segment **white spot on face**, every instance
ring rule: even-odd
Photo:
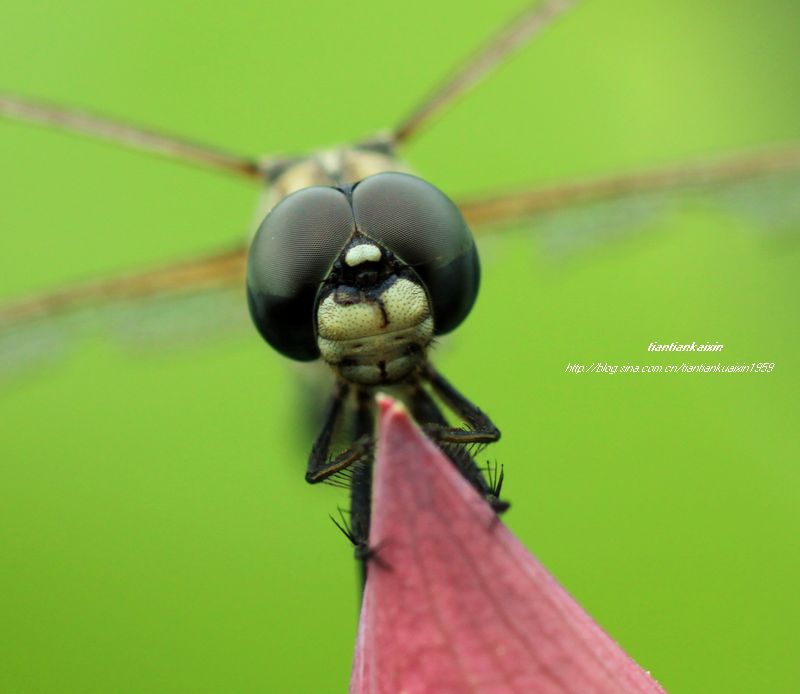
[[[379,248],[372,244],[365,243],[357,245],[349,249],[345,257],[345,261],[348,266],[354,267],[365,262],[378,262],[381,258],[381,253]]]

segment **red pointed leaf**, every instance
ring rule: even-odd
[[[378,560],[371,563],[364,595],[350,690],[351,694],[495,694],[515,692],[522,694],[663,693],[663,689],[619,648],[518,541],[434,444],[418,430],[403,407],[383,398],[376,461],[370,546],[378,550]]]

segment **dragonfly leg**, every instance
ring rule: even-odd
[[[330,400],[321,431],[312,447],[305,479],[311,483],[318,483],[339,472],[351,468],[350,481],[350,501],[349,520],[340,512],[341,521],[334,518],[334,522],[354,546],[356,559],[360,562],[362,583],[366,580],[367,565],[376,555],[376,551],[368,547],[371,507],[372,461],[374,446],[372,401],[370,392],[364,389],[357,389],[353,431],[355,440],[353,445],[333,458],[329,457],[332,437],[343,411],[345,401],[351,388],[345,381],[339,381]]]
[[[342,414],[344,404],[350,389],[349,385],[343,381],[338,381],[324,417],[322,428],[314,443],[309,457],[306,474],[306,481],[312,484],[324,481],[333,475],[347,469],[355,463],[371,455],[374,448],[374,442],[372,433],[358,437],[352,446],[332,458],[329,457],[332,438],[336,426]]]
[[[327,407],[321,429],[312,447],[307,466],[306,479],[310,484],[320,480],[319,471],[324,468],[328,460],[328,456],[332,438],[336,425],[341,415],[344,404],[349,391],[349,385],[342,381],[337,381],[332,395]]]
[[[437,404],[418,381],[411,391],[409,397],[409,406],[414,417],[423,427],[426,432],[437,444],[453,463],[462,475],[491,506],[496,512],[500,513],[508,509],[509,504],[498,498],[499,489],[487,482],[482,471],[466,446],[475,443],[480,444],[497,440],[500,432],[489,422],[495,433],[494,438],[476,438],[474,434],[479,433],[450,427]]]
[[[373,462],[371,455],[354,467],[351,479],[350,524],[352,539],[355,549],[356,559],[360,561],[362,586],[366,580],[369,560],[373,557],[374,551],[368,546],[370,526]],[[357,392],[357,403],[355,415],[355,436],[357,441],[373,437],[374,425],[372,399],[370,393],[360,388]]]
[[[470,444],[468,443],[484,444],[496,442],[500,437],[501,433],[486,414],[459,392],[440,374],[428,362],[422,370],[421,375],[431,386],[434,392],[448,408],[461,418],[468,425],[469,429],[463,429],[447,426],[446,422],[442,424],[432,423],[429,434],[438,440],[444,442]]]

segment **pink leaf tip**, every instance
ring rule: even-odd
[[[495,694],[515,692],[522,694],[595,694],[664,693],[662,689],[585,612],[497,518],[492,510],[463,478],[444,454],[418,430],[403,406],[382,395],[380,402],[379,440],[374,472],[372,517],[369,543],[378,558],[371,561],[364,594],[350,688],[350,694]]]

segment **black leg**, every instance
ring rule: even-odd
[[[322,427],[312,447],[307,466],[306,480],[311,483],[315,482],[319,471],[327,463],[332,438],[335,427],[341,415],[342,409],[349,390],[348,384],[338,380],[325,413]]]
[[[333,458],[329,458],[331,441],[335,427],[341,416],[344,403],[349,392],[349,385],[343,381],[338,381],[330,401],[321,430],[313,446],[309,457],[306,475],[306,481],[313,484],[323,481],[331,476],[348,468],[358,461],[371,454],[374,448],[374,442],[371,432],[367,435],[359,436],[353,445]]]
[[[370,551],[368,546],[371,510],[372,478],[372,455],[360,461],[354,468],[351,478],[350,524],[352,537],[356,550],[356,557],[361,563],[362,587],[366,580]],[[372,412],[372,399],[370,393],[360,388],[357,393],[354,434],[357,440],[372,438],[374,429],[374,424]]]
[[[451,428],[441,411],[433,399],[423,388],[418,381],[410,392],[408,405],[415,420],[420,423],[465,478],[492,507],[499,513],[508,509],[508,503],[500,500],[494,486],[488,483],[473,457],[465,446],[477,441],[459,437],[457,441],[449,433],[469,434],[473,432]]]
[[[496,442],[500,437],[500,432],[487,415],[467,399],[437,372],[428,362],[423,368],[421,376],[430,383],[433,390],[446,406],[465,421],[469,428],[468,430],[450,427],[445,424],[434,425],[429,432],[436,440],[454,443],[489,443]]]

